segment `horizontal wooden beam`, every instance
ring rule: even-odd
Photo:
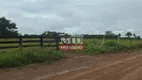
[[[14,37],[0,37],[0,39],[4,39],[15,38],[20,38],[18,37],[27,38],[38,38],[42,37],[42,36],[16,36]],[[53,39],[55,37],[49,37],[43,36],[44,37],[42,38],[46,38]]]
[[[15,48],[19,48],[19,46],[2,46],[4,47],[0,47],[0,49],[4,49]]]
[[[19,41],[0,41],[0,44],[8,44],[15,43],[19,44]]]

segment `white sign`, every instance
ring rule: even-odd
[[[83,44],[82,38],[61,38],[61,42],[65,43],[66,44]]]

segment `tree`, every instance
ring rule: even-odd
[[[131,32],[127,32],[126,35],[126,37],[127,35],[129,40],[130,38],[130,44],[132,44],[132,40],[131,40],[130,36],[132,36],[132,33]]]
[[[27,34],[22,35],[25,37],[29,37],[31,35]]]
[[[0,35],[1,37],[5,37],[9,36],[7,37],[14,36],[18,36],[18,33],[17,28],[15,23],[10,21],[11,20],[7,20],[5,17],[1,17],[0,20]]]
[[[137,38],[137,39],[141,39],[139,35]]]
[[[112,34],[112,31],[106,31],[105,33],[105,37],[108,38],[117,38],[117,34],[116,36],[113,32]]]
[[[137,38],[136,34],[133,34],[134,38]]]
[[[127,35],[129,39],[131,35],[132,37],[132,33],[131,32],[127,32],[126,35],[126,37]]]
[[[47,31],[45,31],[45,32],[40,35],[44,36],[47,36]]]
[[[119,32],[118,37],[121,37],[121,34]]]
[[[112,33],[112,31],[106,31],[105,34],[107,36],[112,36],[116,34]]]

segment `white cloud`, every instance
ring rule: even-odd
[[[21,0],[23,1],[15,0],[1,0],[0,6],[0,16],[5,16],[13,21],[17,23],[17,27],[19,28],[19,32],[24,33],[41,33],[45,31],[45,30],[60,31],[71,33],[73,34],[78,33],[82,33],[99,34],[99,33],[103,34],[106,30],[111,30],[115,32],[113,33],[120,33],[124,34],[128,31],[130,31],[139,35],[142,36],[141,30],[142,22],[142,10],[141,12],[142,4],[141,6],[142,2],[141,0]]]

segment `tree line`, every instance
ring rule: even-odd
[[[51,37],[60,36],[58,35],[66,37],[72,36],[66,33],[56,32],[46,31],[41,34],[26,34],[22,35],[19,33],[18,32],[18,28],[16,27],[16,23],[12,22],[12,21],[7,19],[4,17],[0,17],[0,37],[11,37],[15,36],[13,37],[20,36],[30,37],[31,35],[31,37],[38,36],[44,36]],[[111,39],[115,39],[119,37],[120,38],[125,38],[123,37],[121,37],[121,33],[117,34],[115,34],[111,31],[107,31],[106,30],[105,35],[100,35],[102,34],[97,35],[93,34],[81,34],[84,35],[84,38],[105,38],[103,37]],[[128,37],[125,37],[126,38],[131,38],[133,35],[133,38],[138,39],[140,39],[140,36],[137,36],[134,32],[133,34],[130,32],[128,32],[124,35]]]
[[[117,34],[115,34],[111,31],[107,31],[106,30],[105,35],[99,35],[91,34],[93,35],[87,34],[83,34],[84,36],[84,38],[104,38],[104,37],[108,39],[117,39],[118,37],[124,39],[131,39],[129,38],[137,39],[141,39],[139,35],[138,37],[134,32],[133,34],[130,32],[128,32],[124,35],[127,37],[120,37],[123,35],[121,33]]]

